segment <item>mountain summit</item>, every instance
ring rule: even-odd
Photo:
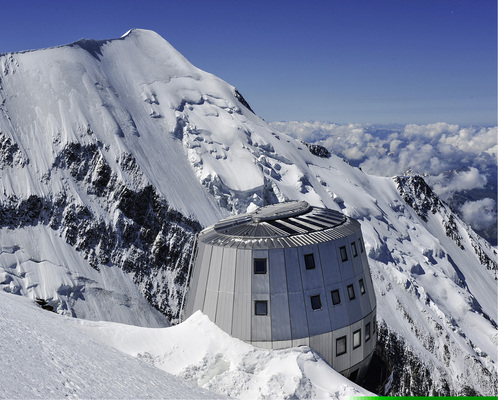
[[[235,87],[193,66],[167,42],[154,32],[136,29],[114,40],[82,40],[68,45],[0,56],[0,289],[30,298],[49,310],[75,317],[147,326],[163,326],[179,320],[181,299],[188,279],[187,272],[197,232],[222,218],[286,200],[297,200],[343,212],[361,223],[378,303],[379,352],[394,365],[393,394],[495,394],[498,380],[496,284],[497,252],[469,228],[432,192],[421,177],[380,178],[368,175],[333,155],[318,157],[319,151],[276,131],[254,113]]]

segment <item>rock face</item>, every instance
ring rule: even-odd
[[[237,90],[214,76],[195,68],[163,39],[151,31],[134,30],[118,40],[86,41],[44,50],[0,55],[0,289],[27,296],[56,312],[84,318],[106,320],[157,327],[177,320],[197,231],[223,218],[283,200],[303,200],[312,205],[338,210],[360,221],[376,293],[381,349],[395,361],[393,394],[495,394],[498,378],[496,352],[496,290],[497,254],[440,201],[420,177],[391,179],[370,176],[318,148],[312,148],[276,131],[254,114]]]

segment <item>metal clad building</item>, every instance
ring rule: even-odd
[[[307,344],[321,355],[331,366],[352,380],[361,380],[366,372],[376,344],[375,320],[376,302],[359,222],[336,211],[313,207],[304,201],[283,203],[262,207],[254,212],[230,217],[204,230],[199,234],[196,258],[184,315],[188,317],[199,309],[225,331],[233,336],[263,348],[278,349]]]

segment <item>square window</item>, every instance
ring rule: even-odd
[[[346,336],[342,336],[342,337],[336,339],[336,356],[339,356],[346,353],[347,351],[346,344],[347,344],[346,340]]]
[[[307,270],[316,268],[315,267],[314,256],[313,254],[306,254],[305,256],[304,254],[305,266]]]
[[[360,292],[362,295],[365,294],[366,291],[363,279],[361,279],[359,280]]]
[[[356,244],[355,242],[352,242],[351,245],[353,257],[357,257],[358,255]]]
[[[268,304],[267,300],[256,300],[255,303],[255,315],[259,315],[264,316],[268,314]]]
[[[320,295],[315,295],[310,297],[311,301],[311,306],[313,310],[318,310],[322,308],[321,302]]]
[[[334,305],[340,304],[340,295],[339,290],[334,290],[332,291],[331,292],[333,306]]]
[[[348,295],[350,300],[355,299],[355,294],[353,284],[351,284],[347,286]]]
[[[361,237],[358,239],[360,250],[360,252],[363,253],[364,251],[364,246],[363,239]]]
[[[358,330],[354,332],[353,333],[353,349],[357,348],[361,346],[361,329]]]
[[[340,248],[341,259],[343,262],[348,260],[347,251],[345,246],[343,246],[341,247]]]
[[[365,342],[366,342],[370,339],[370,335],[371,325],[369,321],[367,324],[366,322],[365,329]]]
[[[263,258],[264,259],[254,259],[254,274],[266,274],[267,272],[267,260]]]

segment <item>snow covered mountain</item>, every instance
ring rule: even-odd
[[[29,297],[44,307],[71,316],[159,328],[177,320],[195,235],[200,229],[228,215],[248,211],[262,205],[292,199],[345,212],[361,222],[378,301],[379,350],[394,363],[393,394],[496,394],[498,375],[497,255],[495,251],[441,202],[420,177],[383,178],[369,175],[315,146],[308,146],[274,130],[256,115],[235,88],[216,77],[194,67],[162,38],[150,31],[132,30],[119,39],[98,41],[86,40],[50,49],[0,55],[0,289]]]

